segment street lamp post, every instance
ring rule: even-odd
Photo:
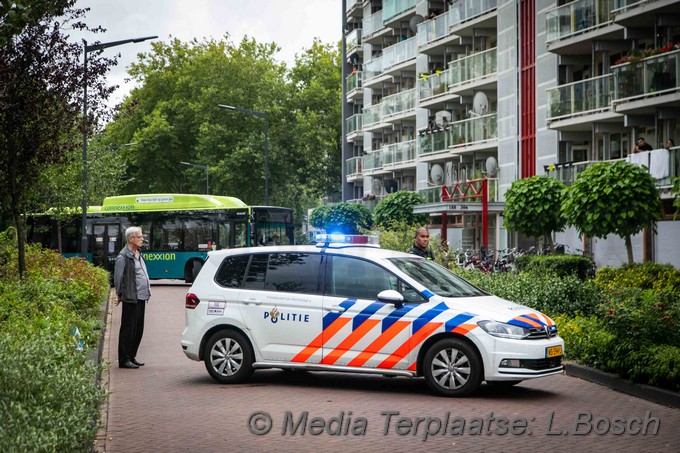
[[[225,109],[239,112],[253,115],[260,118],[263,118],[264,122],[264,165],[265,187],[265,205],[269,205],[268,178],[268,116],[266,112],[260,112],[247,109],[238,108],[233,106],[218,104],[218,107]]]
[[[198,168],[205,170],[206,174],[206,194],[209,194],[209,177],[208,166],[181,161],[180,164],[186,165]]]
[[[151,39],[157,38],[159,36],[150,36],[145,37],[88,45],[86,40],[83,38],[84,52],[84,75],[83,122],[87,122],[87,70],[88,52],[96,51],[129,43],[136,43]],[[82,157],[83,163],[82,186],[82,222],[81,245],[81,257],[87,260],[87,233],[86,229],[87,205],[87,124],[85,124],[83,130],[83,150]]]

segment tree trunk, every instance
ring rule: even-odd
[[[546,233],[547,240],[548,238],[549,253],[554,254],[555,252],[554,243],[551,232],[550,234],[549,232],[547,235]]]
[[[17,212],[13,209],[12,215],[17,234],[18,258],[18,264],[19,278],[22,279],[25,272],[25,228],[23,216]]]
[[[634,264],[633,251],[632,247],[631,236],[626,234],[625,239],[625,243],[627,252],[628,260],[628,264],[630,265]]]

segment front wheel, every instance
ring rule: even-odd
[[[249,378],[253,372],[253,353],[249,343],[243,335],[235,331],[229,330],[222,330],[214,334],[207,343],[204,360],[206,368],[210,375],[217,381],[224,384],[234,384],[243,382]]]
[[[481,360],[475,349],[465,341],[457,338],[447,338],[439,341],[429,348],[424,358],[424,374],[427,384],[435,393],[445,396],[468,396],[477,390],[482,380],[482,367]]]

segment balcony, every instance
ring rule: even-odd
[[[444,38],[454,38],[450,33],[450,29],[458,26],[468,21],[497,7],[497,0],[454,0],[450,5],[447,12],[429,20],[420,23],[417,28],[418,48],[434,47],[438,42]]]
[[[416,0],[383,0],[383,8],[382,21],[385,26],[394,18],[411,9],[415,8]]]
[[[610,111],[612,106],[613,80],[611,74],[605,75],[566,84],[547,90],[549,104],[548,121],[564,119],[569,117],[588,114],[592,114],[605,111]]]
[[[625,160],[643,166],[647,168],[658,187],[669,187],[672,183],[672,179],[676,176],[680,175],[680,147],[676,147],[669,150],[661,149],[640,153],[630,155],[624,159],[618,159],[606,161],[607,162],[614,162],[618,160]],[[544,166],[544,170],[547,175],[553,177],[568,186],[572,184],[585,169],[594,164],[603,161],[585,161],[581,162],[570,162],[558,163]]]
[[[644,99],[669,94],[677,93],[680,86],[680,49],[640,59],[633,57],[633,61],[629,61],[612,67],[614,91],[614,104]]]
[[[546,13],[547,43],[568,39],[568,38],[603,27],[612,23],[612,0],[578,0],[558,7]]]
[[[378,151],[370,152],[363,156],[363,169],[365,173],[372,173],[373,171],[382,169],[383,165],[383,155],[382,150],[376,150]]]
[[[348,101],[357,101],[361,102],[363,96],[362,83],[362,72],[358,71],[346,77],[346,95]]]
[[[451,68],[444,71],[439,71],[433,74],[424,76],[418,79],[418,94],[421,104],[425,102],[447,94],[448,88],[450,84],[451,72]]]
[[[382,62],[383,72],[385,72],[392,68],[408,61],[416,58],[417,51],[416,42],[416,37],[412,37],[399,42],[383,49]]]
[[[411,89],[388,96],[384,97],[380,103],[367,107],[363,108],[363,125],[366,130],[377,127],[379,128],[390,126],[386,123],[391,120],[402,119],[404,115],[414,111],[416,102],[416,95],[415,89]]]
[[[460,151],[465,151],[465,148],[470,147],[493,140],[496,140],[498,136],[497,121],[497,113],[490,114],[451,123],[445,129],[441,129],[432,133],[426,133],[419,136],[419,155],[423,156],[436,153],[447,152],[451,150]]]
[[[448,90],[457,93],[466,85],[485,78],[497,75],[497,48],[492,48],[481,52],[477,52],[449,63],[449,71]]]
[[[363,121],[362,114],[355,114],[346,119],[346,133],[348,142],[353,140],[353,139],[363,135],[363,127],[362,123]]]
[[[442,186],[437,186],[418,190],[418,192],[425,200],[424,204],[437,203],[442,203]],[[453,194],[457,192],[454,188],[464,186],[469,186],[470,191],[474,190],[478,193],[481,189],[482,180],[480,179],[475,180],[457,181],[451,187],[447,186],[449,193]],[[487,202],[495,202],[498,198],[498,179],[492,178],[486,178],[488,186],[487,187],[488,191],[487,198]],[[468,198],[463,202],[467,205],[482,205],[482,200],[480,196],[476,198]],[[472,209],[470,210],[474,212],[476,210]]]
[[[347,179],[359,177],[362,175],[363,169],[363,156],[358,156],[348,159],[346,162],[346,177]]]
[[[388,145],[382,148],[383,158],[383,168],[393,168],[412,163],[415,159],[416,155],[416,140],[410,140]]]
[[[347,54],[349,56],[356,52],[361,51],[361,42],[362,30],[361,28],[357,28],[348,33],[345,38]]]
[[[376,35],[384,28],[382,21],[382,16],[383,10],[380,10],[366,17],[362,20],[362,36],[365,43]]]

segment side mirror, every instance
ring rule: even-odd
[[[395,290],[383,290],[378,295],[378,300],[385,303],[389,303],[394,304],[396,308],[401,308],[403,305],[404,299],[401,293]]]

